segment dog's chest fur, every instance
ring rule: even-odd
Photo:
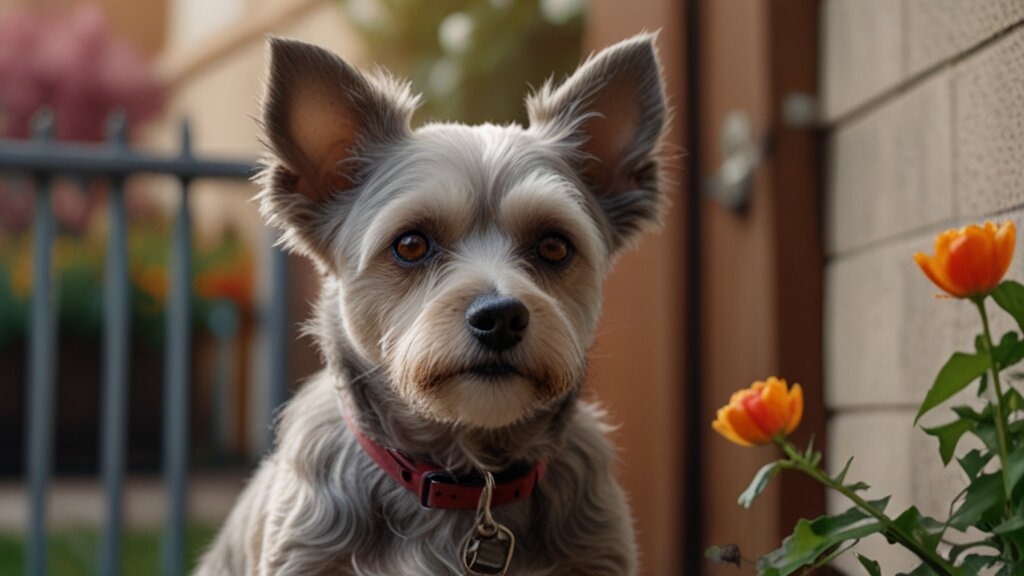
[[[244,494],[199,574],[353,575],[358,574],[417,575],[456,575],[464,573],[458,561],[461,542],[472,526],[473,512],[425,509],[418,506],[415,496],[389,478],[362,450],[344,424],[332,380],[325,372],[308,383],[282,414],[279,446],[273,457],[265,461]],[[586,402],[578,402],[568,415],[563,448],[553,460],[530,500],[495,509],[495,517],[515,533],[517,544],[510,574],[627,574],[633,571],[632,527],[625,499],[610,473],[613,454],[604,434],[599,411]],[[229,550],[247,550],[248,554],[231,554]]]

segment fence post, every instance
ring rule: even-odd
[[[127,227],[125,210],[124,181],[123,175],[112,175],[108,182],[110,186],[108,200],[109,222],[104,289],[104,365],[101,455],[106,505],[106,511],[100,551],[99,575],[116,576],[121,572],[120,554],[125,460],[127,404],[127,376],[129,359],[131,294],[128,273]],[[116,152],[124,152],[126,142],[126,120],[123,112],[117,111],[109,119],[107,129],[109,146]]]
[[[98,563],[105,576],[118,572],[122,526],[125,464],[131,307],[127,252],[127,225],[124,207],[124,180],[132,173],[154,173],[175,176],[181,183],[181,201],[173,231],[164,382],[163,464],[168,493],[167,520],[160,571],[168,576],[178,576],[186,572],[185,527],[189,437],[189,399],[191,387],[191,231],[188,190],[194,178],[244,179],[251,176],[257,167],[249,161],[198,160],[192,155],[188,124],[182,123],[181,153],[170,157],[134,151],[124,143],[123,119],[114,119],[108,127],[108,146],[53,141],[53,116],[44,110],[32,121],[34,139],[28,142],[0,139],[0,170],[28,173],[35,177],[35,194],[32,296],[29,324],[28,373],[25,407],[26,420],[25,467],[29,495],[24,571],[28,576],[46,575],[47,494],[53,461],[54,386],[58,345],[54,285],[51,266],[56,225],[51,203],[52,184],[59,173],[89,178],[108,178],[111,184],[109,249],[107,256],[105,303],[102,464],[107,511]],[[277,345],[273,371],[284,374],[286,346]],[[285,397],[284,376],[273,377],[276,397]],[[278,282],[284,282],[285,269],[277,268]],[[279,316],[278,324],[284,324],[286,316]],[[274,297],[283,302],[284,294]]]
[[[164,472],[168,490],[167,515],[163,552],[163,576],[182,576],[185,571],[185,541],[186,491],[189,445],[189,427],[188,410],[191,380],[191,228],[189,206],[189,187],[191,178],[180,175],[181,201],[173,231],[169,306],[167,310],[167,338],[164,427]],[[191,159],[191,137],[188,121],[183,121],[181,127],[181,158]]]
[[[54,300],[51,283],[51,250],[55,226],[51,203],[51,173],[38,173],[36,178],[33,255],[33,272],[29,369],[28,411],[29,427],[27,438],[27,464],[30,496],[29,507],[29,526],[26,559],[26,575],[31,576],[43,576],[47,573],[46,558],[46,498],[52,463],[55,355],[56,337],[56,319],[53,308]],[[33,121],[33,136],[42,149],[50,145],[53,135],[53,115],[44,109]]]
[[[287,359],[289,340],[288,311],[288,257],[281,246],[275,243],[270,249],[270,267],[271,281],[267,328],[268,332],[267,344],[268,348],[267,365],[269,378],[268,395],[268,411],[270,423],[266,445],[268,451],[273,447],[275,439],[275,418],[277,411],[287,399],[288,389],[287,374],[288,370]]]

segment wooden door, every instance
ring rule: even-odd
[[[824,511],[824,492],[796,476],[783,476],[751,510],[740,510],[735,500],[760,466],[775,456],[773,448],[745,449],[727,443],[709,430],[716,410],[737,389],[774,374],[803,384],[807,399],[805,420],[795,439],[804,443],[813,432],[823,444],[825,414],[822,399],[822,258],[817,135],[811,128],[788,126],[783,117],[784,102],[790,95],[815,95],[817,0],[640,0],[629,2],[590,2],[586,50],[594,50],[644,30],[661,30],[659,42],[675,118],[667,141],[678,156],[670,172],[673,205],[662,233],[646,238],[638,250],[624,257],[607,284],[605,314],[589,381],[620,427],[615,437],[623,458],[622,481],[632,498],[645,576],[736,574],[736,568],[711,565],[702,552],[710,544],[736,543],[750,559],[777,547],[799,517],[812,517]],[[746,207],[738,212],[703,194],[704,183],[717,173],[724,158],[719,148],[720,128],[726,117],[737,111],[749,117],[762,157],[755,170]]]
[[[645,236],[638,248],[622,256],[605,287],[605,304],[598,339],[592,351],[588,382],[609,412],[610,421],[619,426],[613,435],[620,452],[620,479],[629,494],[635,518],[641,555],[641,574],[648,576],[672,576],[686,573],[681,568],[686,538],[683,505],[689,482],[684,473],[685,423],[684,349],[686,288],[685,187],[681,160],[675,160],[669,169],[671,207],[660,232]],[[684,3],[677,0],[638,0],[621,3],[602,0],[590,2],[584,50],[586,54],[640,32],[660,30],[659,45],[671,102],[677,112],[667,135],[668,149],[675,154],[687,147],[685,115],[678,112],[686,106]]]
[[[817,0],[705,0],[699,3],[697,21],[698,156],[701,183],[715,176],[724,160],[719,143],[722,125],[730,114],[743,113],[750,119],[754,143],[763,154],[754,173],[746,208],[737,211],[706,195],[699,200],[700,352],[701,420],[709,423],[733,391],[774,374],[804,386],[807,410],[796,440],[804,444],[812,432],[824,444],[825,413],[822,398],[822,246],[816,134],[811,128],[794,126],[783,117],[788,98],[814,95],[816,83]],[[735,500],[759,468],[777,455],[774,447],[739,448],[705,429],[701,443],[701,545],[736,543],[751,560],[777,547],[799,517],[813,517],[824,510],[824,493],[819,487],[795,475],[783,475],[750,510],[739,510]],[[699,573],[736,575],[735,567],[705,565]]]

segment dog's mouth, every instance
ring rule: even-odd
[[[467,373],[486,379],[497,379],[506,378],[512,376],[521,375],[518,369],[510,364],[504,363],[486,363],[473,366],[468,369]]]

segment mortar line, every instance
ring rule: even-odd
[[[1024,18],[1006,26],[984,39],[960,52],[939,61],[901,80],[896,84],[885,89],[861,103],[829,120],[824,122],[823,127],[831,131],[857,120],[869,114],[922,84],[940,73],[945,69],[959,64],[1019,30],[1024,28]]]

